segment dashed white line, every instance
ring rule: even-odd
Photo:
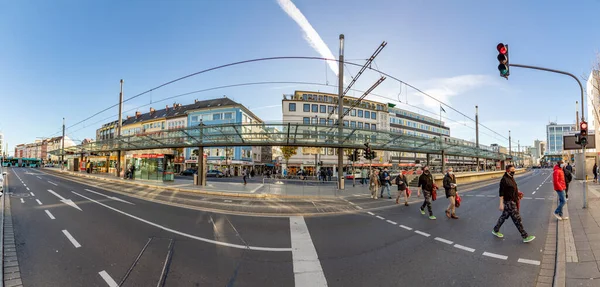
[[[534,199],[531,197],[522,197],[525,199]]]
[[[376,216],[376,218],[378,218],[382,220],[386,219],[380,216]]]
[[[535,192],[534,190],[532,194],[535,194],[537,190]]]
[[[47,182],[53,185],[58,186],[57,184],[50,181]]]
[[[414,232],[423,236],[428,237],[430,236],[430,234],[417,230],[414,231]]]
[[[28,187],[26,186],[28,185],[24,184],[23,183],[24,187]]]
[[[224,200],[225,203],[232,203],[232,200]]]
[[[355,206],[357,209],[362,210],[363,208],[359,206]]]
[[[413,228],[403,225],[400,225],[398,226],[404,229],[409,230],[409,231],[413,229]]]
[[[396,222],[389,220],[385,220],[389,223],[392,224],[397,225],[397,222]]]
[[[38,199],[36,199],[36,202],[39,204],[37,205],[42,205],[42,202]]]
[[[371,212],[366,212],[370,215],[373,215],[374,217],[375,214]]]
[[[62,230],[63,233],[75,247],[76,248],[82,247],[81,246],[70,233],[66,230]]]
[[[475,249],[464,246],[457,244],[455,244],[454,247],[456,248],[470,252],[474,252],[475,250]]]
[[[106,271],[102,270],[104,271],[99,272],[99,274],[105,281],[107,283],[109,287],[117,287],[119,286]]]
[[[492,198],[496,196],[494,195],[487,195],[487,197],[492,197]]]
[[[538,266],[540,265],[540,261],[534,260],[525,259],[519,258],[518,261],[520,263],[530,264],[534,265],[538,265]]]
[[[493,253],[485,252],[481,255],[486,256],[498,259],[505,260],[509,257],[507,256],[501,255]]]
[[[30,192],[31,196],[35,196],[36,195],[32,192]]]
[[[25,188],[29,191],[31,189],[28,187]]]
[[[357,205],[355,203],[348,201],[348,203],[350,203],[352,205]]]
[[[35,176],[39,179],[41,179],[41,177],[39,176]]]
[[[485,195],[474,195],[477,197],[485,197]]]
[[[437,237],[435,238],[434,239],[434,240],[445,243],[450,245],[454,243],[453,242],[449,240],[443,238]]]
[[[545,198],[538,198],[540,197],[534,199],[545,200]]]
[[[22,198],[20,199],[21,203],[24,203],[24,199]]]
[[[56,218],[49,212],[51,211],[45,210],[46,214],[48,215],[50,219],[54,220]]]

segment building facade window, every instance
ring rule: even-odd
[[[369,123],[365,123],[364,126],[365,129],[370,129],[370,124]]]
[[[326,113],[326,109],[327,109],[325,105],[320,105],[320,113]]]
[[[358,122],[358,128],[361,129],[363,128],[363,123],[362,122]]]
[[[303,107],[303,112],[310,112],[310,104],[304,104]]]
[[[318,113],[318,106],[317,104],[313,104],[312,107],[312,112],[314,113]]]
[[[351,109],[350,115],[354,117],[356,116],[356,111],[354,108],[352,111]]]
[[[304,117],[303,119],[303,123],[306,124],[310,124],[310,119],[308,117]]]
[[[296,110],[296,103],[289,103],[289,111],[291,111],[295,112]]]
[[[364,117],[368,119],[369,117],[370,119],[370,112],[368,111],[364,111]]]
[[[376,124],[372,124],[371,127],[372,130],[376,130]]]
[[[377,119],[377,113],[375,112],[371,112],[371,119]]]
[[[356,128],[356,122],[355,121],[351,121],[350,123],[350,127],[352,128]]]
[[[348,127],[349,121],[348,120],[344,120],[343,122],[343,126]]]
[[[324,118],[320,118],[319,121],[320,126],[321,125],[325,125],[326,123],[326,119]]]
[[[358,110],[358,117],[362,118],[363,116],[363,110]]]

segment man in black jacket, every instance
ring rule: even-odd
[[[427,205],[429,215],[429,219],[434,220],[436,219],[432,212],[431,202],[432,198],[432,194],[434,185],[433,177],[429,170],[428,166],[423,167],[423,172],[420,176],[418,182],[418,198],[422,189],[425,199],[420,209],[421,214],[426,215],[424,210]]]
[[[492,233],[499,238],[504,238],[503,234],[499,232],[501,226],[508,217],[511,217],[513,222],[519,231],[525,243],[532,242],[535,238],[535,236],[528,235],[523,226],[521,217],[517,206],[517,202],[519,199],[519,192],[517,184],[514,178],[515,170],[514,165],[507,165],[505,174],[504,175],[500,182],[499,194],[500,202],[499,210],[503,212],[498,220],[496,225],[493,229]]]
[[[562,169],[564,173],[566,186],[565,193],[566,200],[568,201],[568,195],[569,185],[572,180],[573,176],[572,175],[572,169],[573,168],[569,169],[570,165],[569,165]]]

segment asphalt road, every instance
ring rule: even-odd
[[[509,219],[502,228],[505,239],[495,238],[490,232],[499,215],[496,184],[463,193],[463,205],[457,210],[460,220],[447,219],[443,213],[448,201],[441,196],[433,205],[437,221],[429,220],[418,212],[418,203],[414,202],[408,207],[395,205],[391,199],[371,200],[366,195],[347,198],[357,208],[354,214],[306,217],[253,217],[225,215],[160,204],[111,192],[42,173],[35,169],[14,168],[8,170],[17,254],[24,286],[120,286],[156,286],[161,282],[167,286],[533,286],[541,267],[535,263],[541,260],[554,197],[549,170],[539,170],[516,179],[525,195],[521,208],[526,230],[538,239],[528,244],[522,243],[516,229]]]

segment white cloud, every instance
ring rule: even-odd
[[[300,27],[304,33],[304,36],[306,40],[322,57],[330,59],[336,59],[331,51],[325,43],[317,32],[308,21],[302,13],[295,5],[291,0],[277,0],[279,5]],[[329,68],[338,76],[338,67],[337,62],[328,61]]]
[[[423,100],[420,103],[427,108],[439,108],[440,103],[434,99],[436,99],[447,104],[451,104],[451,98],[453,97],[470,91],[487,85],[495,85],[495,81],[491,77],[484,75],[462,75],[456,77],[436,79],[428,81],[423,84],[424,88],[420,89],[434,98],[433,99],[415,91],[412,94]]]

